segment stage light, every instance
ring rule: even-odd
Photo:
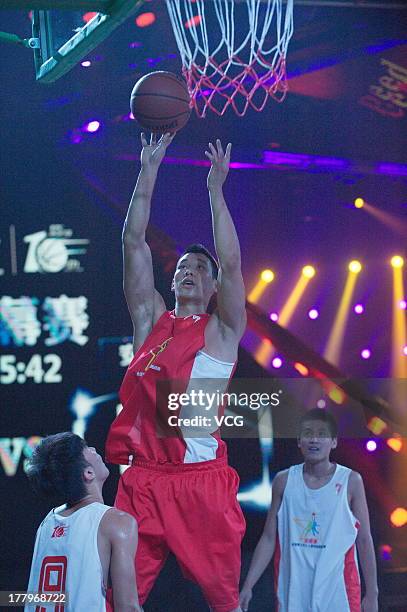
[[[366,360],[370,358],[371,356],[371,351],[368,349],[363,349],[361,352],[361,357]]]
[[[305,277],[310,279],[314,277],[316,272],[314,267],[310,265],[303,266],[302,273]]]
[[[152,12],[147,12],[139,15],[137,17],[135,21],[136,25],[141,28],[147,27],[151,25],[156,21],[156,17],[154,13]]]
[[[269,283],[273,281],[275,275],[274,275],[273,271],[269,269],[264,269],[266,270],[263,270],[260,277],[261,277],[261,280],[267,283]]]
[[[385,545],[380,546],[380,552],[382,560],[386,561],[391,560],[392,556],[391,554],[392,552],[392,547],[388,545],[384,544]]]
[[[303,364],[299,362],[295,362],[294,364],[294,368],[304,377],[309,375],[309,369]]]
[[[326,401],[322,398],[318,400],[316,405],[319,409],[323,409],[326,408]]]
[[[404,508],[398,507],[400,508],[397,508],[391,513],[390,518],[391,523],[396,527],[400,527],[404,526],[407,522],[407,510]]]
[[[274,280],[275,276],[273,270],[267,269],[262,271],[256,284],[247,297],[248,301],[255,304],[259,301],[267,286],[270,283]]]
[[[360,272],[362,268],[362,266],[360,262],[356,260],[354,260],[350,262],[348,267],[349,271],[356,274]]]
[[[397,255],[396,255],[391,258],[391,264],[393,268],[402,268],[404,264],[404,260],[401,256]]]
[[[283,362],[281,358],[279,357],[274,357],[272,361],[272,366],[277,369],[281,368],[281,367],[283,364]]]
[[[407,304],[406,300],[403,299],[399,301],[399,308],[403,310],[406,310],[407,306]]]
[[[364,202],[363,198],[359,197],[354,200],[354,206],[359,209],[360,209],[364,206],[365,202]]]
[[[353,295],[358,278],[358,274],[362,267],[359,261],[353,259],[348,266],[348,273],[347,277],[341,298],[329,336],[326,345],[324,352],[324,357],[331,363],[338,366],[340,358],[343,344],[348,317],[350,312]]]
[[[357,314],[362,314],[364,312],[364,308],[362,304],[356,304],[354,308],[354,312]]]
[[[405,358],[404,348],[407,343],[407,332],[406,319],[404,309],[400,308],[400,304],[405,298],[405,294],[403,274],[404,259],[399,255],[395,255],[391,259],[393,283],[392,300],[393,305],[392,310],[392,344],[391,377],[403,379],[407,377],[407,364]],[[396,409],[403,411],[404,402],[399,389],[398,393],[394,390],[396,394],[391,399]]]
[[[308,313],[309,318],[312,320],[314,320],[318,318],[319,314],[318,310],[316,309],[311,309]]]
[[[84,125],[83,130],[90,133],[94,133],[98,131],[99,130],[101,126],[100,122],[96,120],[93,120]]]
[[[389,447],[390,448],[394,451],[396,452],[400,452],[402,448],[403,444],[401,437],[394,437],[396,436],[389,438],[386,442]]]
[[[262,338],[262,339],[255,352],[255,358],[257,362],[265,368],[269,367],[270,358],[274,351],[274,348],[271,341],[267,338]]]
[[[387,429],[387,425],[383,420],[378,417],[372,417],[369,422],[368,421],[367,427],[372,433],[376,435],[380,435]]]
[[[403,354],[407,356],[407,345],[403,347]]]
[[[270,313],[269,317],[272,321],[277,322],[279,317],[278,313],[274,312]]]
[[[295,285],[289,295],[278,316],[279,325],[286,327],[291,319],[307,287],[310,280],[315,273],[315,270],[310,266],[305,266],[312,269],[308,270],[306,275],[303,269]],[[266,368],[270,365],[270,361],[275,351],[272,345],[268,345],[263,341],[256,351],[254,357],[259,364]],[[248,301],[254,301],[258,296],[257,284],[248,297]],[[267,284],[260,279],[259,283],[263,283],[263,288]]]
[[[92,19],[99,13],[95,12],[87,12],[82,16],[82,20],[86,23],[87,23]]]
[[[370,452],[372,452],[376,450],[377,448],[377,443],[373,440],[369,440],[366,444],[366,449]]]
[[[345,400],[345,393],[338,387],[334,387],[328,394],[329,398],[335,403],[339,405],[341,405]]]

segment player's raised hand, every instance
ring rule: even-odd
[[[158,169],[165,155],[167,148],[172,141],[175,134],[165,133],[157,140],[157,134],[151,134],[150,143],[148,142],[144,131],[141,135],[142,150],[141,153],[141,165],[143,169],[156,172]]]
[[[221,187],[226,179],[229,169],[231,149],[232,145],[228,143],[225,153],[219,138],[216,141],[216,147],[211,143],[209,143],[209,147],[210,151],[205,151],[205,154],[211,162],[211,167],[208,176],[207,183],[208,189],[219,187]]]

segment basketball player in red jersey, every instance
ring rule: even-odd
[[[60,606],[55,604],[55,609],[77,612],[81,611],[102,612],[111,611],[111,591],[106,591],[110,580],[113,591],[114,612],[140,612],[136,587],[133,561],[137,544],[137,525],[133,517],[114,508],[104,505],[102,493],[103,485],[109,473],[100,455],[81,438],[69,431],[45,437],[35,451],[29,465],[28,476],[36,492],[62,505],[51,510],[38,528],[29,581],[28,592],[56,592],[56,586],[69,597],[66,605],[59,599]],[[38,603],[26,604],[25,612],[43,609]]]
[[[235,228],[223,196],[222,187],[229,170],[231,143],[224,151],[219,140],[205,152],[211,164],[207,182],[212,213],[214,241],[219,264],[201,244],[190,247],[178,261],[172,285],[175,296],[175,309],[170,313],[154,286],[151,253],[145,239],[152,195],[159,167],[172,138],[170,134],[163,135],[157,143],[152,135],[150,145],[142,133],[141,169],[130,204],[123,232],[124,272],[124,290],[134,329],[134,357],[125,376],[120,392],[123,409],[112,425],[107,441],[106,456],[109,462],[130,465],[120,479],[115,506],[136,516],[139,529],[139,544],[135,561],[140,603],[145,601],[170,551],[174,553],[185,576],[199,584],[210,607],[215,612],[240,612],[238,587],[240,566],[240,547],[245,527],[244,519],[236,498],[239,478],[227,462],[226,446],[215,429],[190,437],[181,428],[173,435],[159,437],[156,432],[157,422],[165,422],[168,415],[156,399],[156,384],[162,381],[185,380],[183,391],[190,391],[199,379],[222,379],[225,386],[234,370],[239,342],[246,326],[245,292],[241,270],[240,247]],[[208,302],[216,291],[218,307],[212,315],[207,314]],[[190,406],[180,409],[190,416],[194,412]]]

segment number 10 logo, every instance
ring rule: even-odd
[[[48,592],[65,593],[66,578],[67,572],[67,556],[48,556],[43,559],[41,568],[38,588],[38,592]],[[65,608],[64,604],[56,604],[54,610],[56,612],[64,612]],[[42,606],[36,606],[36,612],[47,612],[46,608]]]

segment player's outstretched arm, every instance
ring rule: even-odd
[[[220,322],[235,334],[239,342],[246,325],[245,298],[245,289],[241,269],[241,257],[239,241],[233,221],[226,204],[223,194],[222,186],[225,181],[229,171],[231,144],[229,143],[224,151],[219,138],[215,146],[209,142],[209,151],[205,151],[205,154],[211,162],[211,166],[207,181],[211,206],[213,231],[215,247],[220,266],[217,295],[218,311]]]
[[[108,538],[111,547],[110,568],[110,575],[112,586],[114,606],[115,612],[139,612],[142,610],[139,604],[137,591],[135,569],[135,558],[138,538],[137,529],[137,524],[134,518],[128,514],[117,510],[109,511],[109,514],[103,525],[104,535]]]
[[[124,275],[123,282],[126,299],[134,328],[134,348],[137,349],[151,330],[154,323],[166,308],[160,295],[154,290],[154,282],[151,252],[146,242],[146,231],[150,216],[151,201],[159,167],[168,147],[174,136],[166,133],[157,141],[153,134],[149,145],[143,132],[141,138],[142,145],[141,160],[141,168],[136,185],[130,203],[122,233]]]
[[[277,514],[279,510],[287,480],[287,470],[277,473],[272,484],[272,502],[267,517],[265,526],[261,537],[255,549],[248,573],[243,586],[240,596],[240,604],[244,612],[248,609],[250,601],[252,598],[252,590],[255,585],[272,559],[275,550],[277,531]]]
[[[363,480],[359,473],[353,471],[350,476],[349,483],[351,502],[351,509],[360,524],[356,544],[361,568],[366,588],[366,592],[362,602],[362,612],[378,612],[378,593],[376,560],[373,542],[370,529],[370,523],[369,514]]]

